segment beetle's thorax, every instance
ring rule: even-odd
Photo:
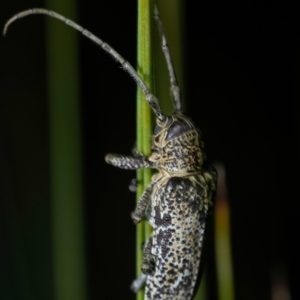
[[[164,125],[159,124],[155,127],[152,143],[152,148],[156,154],[152,158],[156,165],[157,169],[167,172],[171,176],[188,176],[200,171],[204,160],[203,147],[203,143],[200,138],[200,131],[196,129],[192,122],[187,117],[180,113],[176,113],[168,118]]]

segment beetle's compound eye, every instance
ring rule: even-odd
[[[157,125],[155,125],[153,132],[155,135],[161,131],[162,127],[161,127]]]

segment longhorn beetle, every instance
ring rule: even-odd
[[[205,166],[206,157],[204,151],[204,145],[200,131],[188,117],[183,114],[181,107],[180,92],[171,58],[169,49],[157,8],[154,6],[154,15],[162,43],[162,49],[166,60],[170,78],[172,99],[175,110],[173,114],[167,116],[162,112],[158,100],[152,93],[133,67],[115,50],[96,36],[72,21],[55,12],[40,8],[30,9],[17,14],[7,21],[4,28],[4,36],[10,24],[18,19],[33,14],[44,14],[59,19],[80,32],[98,45],[112,56],[135,81],[142,90],[148,103],[156,116],[156,124],[152,138],[152,154],[148,157],[140,153],[130,156],[111,154],[106,155],[105,159],[107,163],[120,168],[134,170],[141,168],[152,168],[159,171],[153,176],[150,184],[143,193],[132,216],[133,220],[137,225],[145,216],[153,228],[152,235],[145,245],[141,269],[143,274],[140,278],[135,280],[132,287],[136,292],[146,281],[145,299],[150,300],[158,299],[165,300],[188,300],[193,297],[200,274],[200,264],[207,218],[212,208],[216,187],[217,174],[215,170]]]

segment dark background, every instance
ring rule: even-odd
[[[231,210],[232,244],[236,299],[271,299],[271,272],[279,266],[291,289],[293,299],[297,299],[296,293],[298,252],[295,247],[299,237],[297,221],[299,196],[296,191],[299,163],[296,141],[296,93],[299,99],[299,20],[300,12],[295,3],[286,1],[215,1],[210,3],[189,1],[185,6],[185,98],[188,113],[203,132],[210,162],[220,161],[225,165]],[[52,284],[49,269],[51,265],[49,200],[49,168],[47,95],[44,26],[43,17],[32,17],[13,25],[7,38],[0,38],[0,74],[1,78],[0,101],[0,226],[1,231],[0,274],[6,299],[18,299],[19,274],[30,268],[27,285],[40,289],[38,279],[45,275],[42,289],[47,295],[44,299],[51,299]],[[85,202],[86,244],[89,299],[98,299],[113,292],[116,298],[133,299],[134,295],[127,289],[135,275],[134,250],[135,228],[129,216],[135,205],[134,195],[127,190],[128,183],[135,173],[119,170],[106,165],[103,158],[107,152],[129,153],[135,139],[135,100],[136,86],[111,58],[83,37],[79,37],[80,65]],[[136,59],[136,1],[86,1],[79,1],[78,22],[110,44],[135,66]],[[18,11],[33,7],[44,7],[43,1],[13,0],[0,3],[0,25]],[[12,254],[16,246],[19,250],[24,266],[20,266]],[[40,247],[39,256],[33,255],[30,247]],[[42,265],[34,267],[36,260]],[[215,287],[211,281],[211,291]],[[44,225],[39,227],[42,218]],[[12,236],[19,238],[14,242]]]

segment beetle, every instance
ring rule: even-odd
[[[106,43],[84,28],[56,12],[41,8],[35,8],[20,12],[9,19],[5,25],[3,33],[5,35],[9,26],[17,19],[34,14],[44,14],[60,20],[72,27],[100,46],[105,51],[109,53],[135,81],[142,90],[148,103],[156,116],[156,123],[152,138],[152,152],[149,157],[137,152],[132,156],[127,156],[116,154],[109,154],[104,158],[107,163],[120,168],[134,170],[142,168],[152,168],[158,171],[152,178],[150,185],[144,191],[132,215],[132,219],[137,225],[145,216],[153,229],[152,235],[144,247],[142,263],[141,267],[143,275],[135,280],[132,287],[136,292],[146,282],[145,299],[150,300],[158,299],[167,300],[188,300],[193,298],[200,275],[200,266],[202,262],[203,243],[206,230],[207,219],[212,210],[216,189],[217,174],[215,170],[206,166],[206,157],[201,132],[187,116],[182,112],[179,87],[177,81],[169,49],[157,8],[154,5],[154,16],[162,43],[162,49],[166,60],[170,78],[172,99],[175,111],[170,115],[165,115],[161,109],[158,100],[132,66],[116,51]]]

